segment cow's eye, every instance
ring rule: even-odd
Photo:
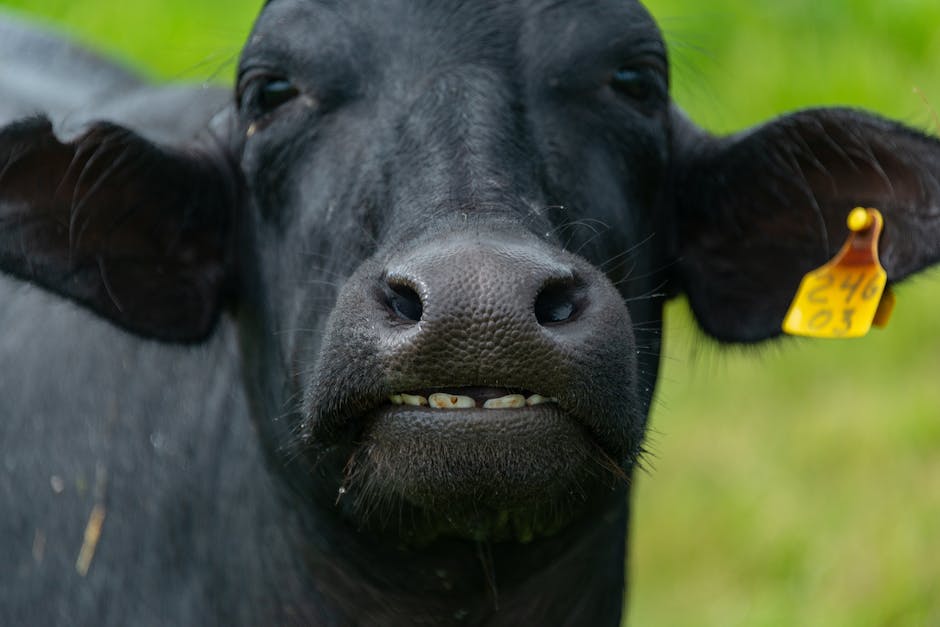
[[[659,75],[652,70],[626,67],[619,69],[612,75],[610,85],[617,93],[638,103],[643,104],[648,102],[661,95],[663,87]]]
[[[299,90],[286,78],[275,76],[262,76],[258,77],[251,77],[244,81],[244,85],[240,92],[240,103],[243,110],[255,117],[266,115],[292,100],[299,95]]]
[[[285,79],[272,79],[265,82],[259,89],[256,97],[258,108],[262,113],[270,112],[289,101],[298,95],[298,91],[290,82]]]

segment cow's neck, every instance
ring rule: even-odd
[[[606,513],[587,519],[554,538],[523,545],[446,541],[421,550],[372,545],[370,536],[332,524],[324,526],[322,512],[310,519],[318,546],[304,555],[316,593],[310,597],[318,605],[298,612],[331,625],[413,625],[417,624],[496,625],[563,624],[583,625],[619,625],[624,593],[624,567],[628,502],[625,488]]]

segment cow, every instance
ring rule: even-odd
[[[234,97],[216,88],[153,85],[101,58],[11,19],[1,26],[0,271],[0,373],[4,576],[0,605],[5,624],[618,624],[621,616],[631,480],[639,464],[659,360],[663,303],[684,293],[703,331],[722,342],[755,343],[775,338],[802,276],[834,256],[848,235],[845,216],[855,206],[878,207],[885,219],[880,258],[894,284],[940,260],[940,142],[910,128],[854,109],[805,110],[731,136],[716,137],[698,128],[670,99],[666,47],[652,18],[638,2],[520,2],[272,0],[265,5],[242,53]]]

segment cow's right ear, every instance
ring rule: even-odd
[[[233,217],[240,188],[239,176],[222,149],[160,147],[125,128],[105,123],[94,124],[75,140],[60,142],[47,118],[32,118],[0,129],[0,270],[32,282],[75,301],[124,328],[144,336],[167,341],[192,342],[208,336],[218,318],[230,283]]]

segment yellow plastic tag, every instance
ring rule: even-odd
[[[783,323],[783,329],[787,334],[821,338],[854,338],[866,335],[873,324],[882,327],[886,325],[894,305],[894,297],[890,290],[886,291],[887,275],[878,258],[878,242],[884,226],[883,216],[877,210],[856,208],[849,214],[848,221],[850,232],[848,239],[838,254],[830,262],[805,276]]]

